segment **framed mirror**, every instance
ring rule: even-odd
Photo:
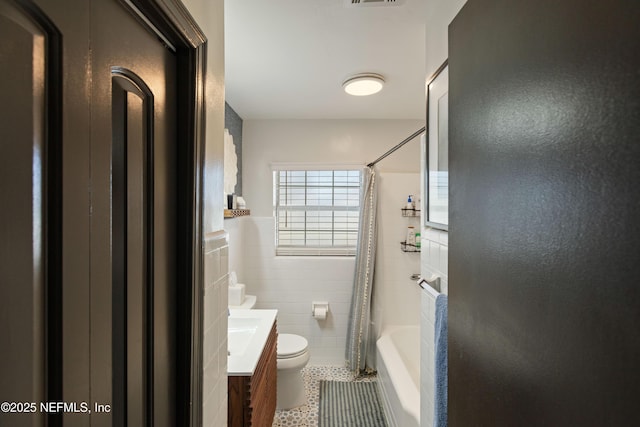
[[[449,191],[448,156],[448,90],[449,86],[448,75],[448,61],[445,61],[427,81],[427,92],[426,119],[427,127],[426,138],[427,144],[426,148],[425,193],[425,226],[448,231],[448,195]]]

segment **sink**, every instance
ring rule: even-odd
[[[227,370],[228,375],[241,376],[249,376],[253,374],[275,321],[276,320],[277,310],[273,310],[253,309],[249,310],[239,309],[230,309],[228,320],[228,347]]]
[[[240,356],[244,354],[253,336],[257,330],[261,320],[259,317],[250,317],[246,318],[242,317],[233,317],[229,316],[228,321],[228,355],[233,356]]]

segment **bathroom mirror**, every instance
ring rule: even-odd
[[[425,226],[448,231],[448,177],[448,86],[448,61],[445,61],[427,82],[427,102],[426,111],[427,135],[425,183]]]
[[[224,128],[224,133],[224,192],[228,195],[235,193],[235,189],[237,182],[237,174],[238,170],[237,165],[237,156],[234,143],[233,138],[228,129]],[[233,206],[228,206],[229,210],[233,208]]]

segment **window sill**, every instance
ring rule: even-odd
[[[355,257],[355,249],[332,249],[326,248],[322,249],[314,248],[276,248],[276,257],[302,257],[306,258],[311,257],[329,257],[336,258]]]

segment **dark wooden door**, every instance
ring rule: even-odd
[[[97,402],[112,402],[113,425],[144,426],[166,426],[175,424],[175,375],[176,191],[176,61],[174,53],[168,48],[128,10],[115,1],[93,1],[92,6],[92,89],[91,140],[92,201],[91,248],[91,337],[92,399]],[[104,414],[96,414],[97,425],[111,425]]]
[[[177,182],[178,178],[177,111],[177,56],[143,19],[125,4],[112,0],[68,0],[26,1],[0,0],[0,242],[0,402],[36,402],[39,408],[30,415],[0,413],[0,425],[42,425],[47,417],[50,424],[112,426],[176,425],[177,381],[176,343],[177,307]],[[88,402],[91,413],[44,414],[38,404],[49,401]],[[95,404],[101,404],[103,412],[95,411]]]
[[[0,412],[0,425],[23,426],[44,425],[45,419],[60,421],[61,416],[44,414],[39,406],[40,402],[64,400],[79,402],[89,400],[89,322],[88,313],[90,196],[89,191],[89,89],[87,85],[89,66],[88,4],[81,1],[51,0],[40,6],[32,2],[1,0],[0,8],[0,243],[0,402],[15,402],[14,412]],[[27,409],[29,413],[23,413],[25,403],[37,405]],[[64,307],[73,307],[63,314]]]
[[[449,426],[639,426],[638,398],[640,394],[640,262],[640,145],[637,140],[640,133],[640,9],[638,1],[625,0],[605,3],[579,0],[550,1],[469,0],[449,28],[450,123],[449,376]]]

